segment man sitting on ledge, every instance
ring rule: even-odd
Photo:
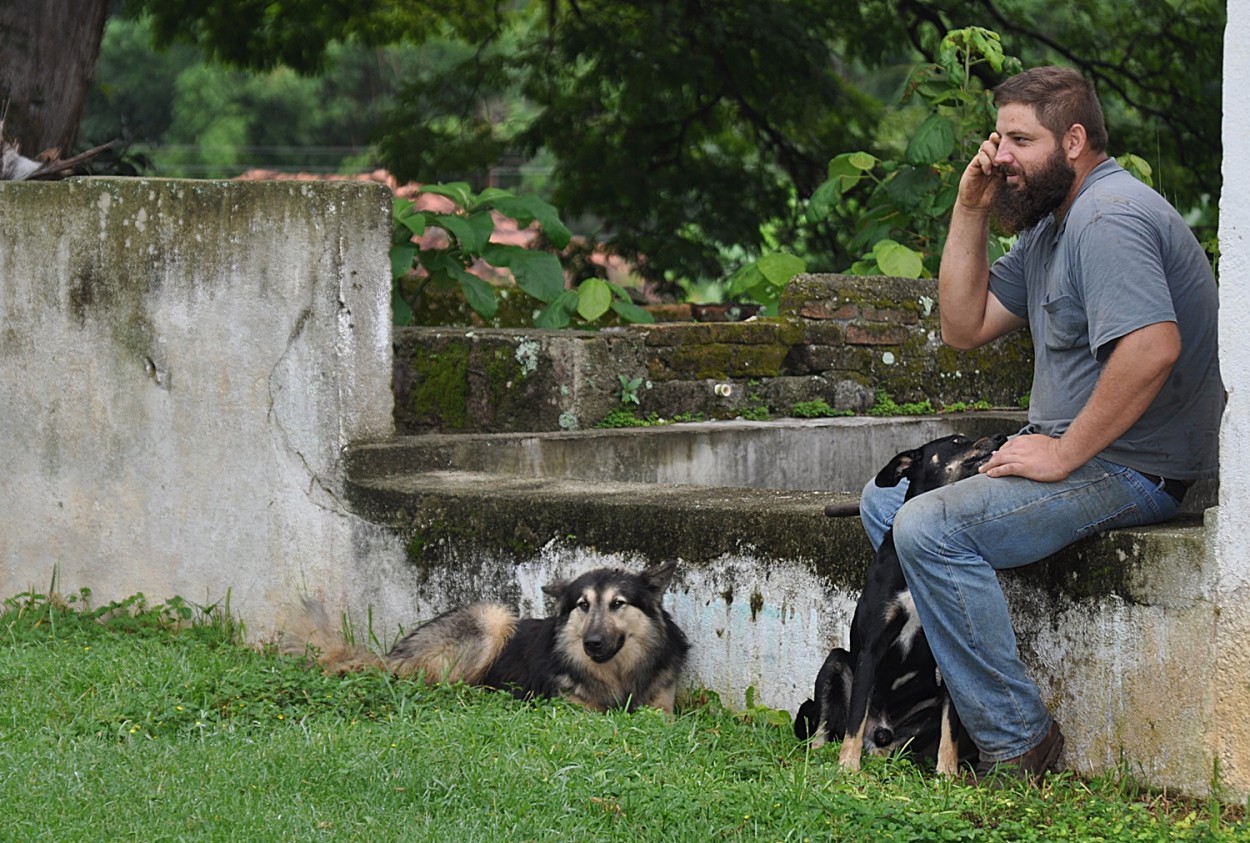
[[[996,452],[976,476],[902,503],[907,484],[882,489],[868,482],[860,504],[864,525],[875,547],[892,524],[899,558],[934,655],[962,720],[981,753],[977,777],[996,771],[1036,780],[1057,766],[1065,739],[1020,660],[1006,602],[995,572],[1038,562],[1076,540],[1108,529],[1161,522],[1175,515],[1191,482],[1217,474],[1218,429],[1225,396],[1217,360],[1217,289],[1208,257],[1174,207],[1110,159],[1102,110],[1091,84],[1074,70],[1042,66],[1010,78],[996,89],[997,124],[962,174],[939,274],[939,303],[943,342],[960,349],[974,349],[1027,324],[1036,353],[1028,425]],[[991,221],[1019,242],[990,266],[987,246]]]

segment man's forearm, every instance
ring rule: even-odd
[[[956,348],[966,349],[982,345],[981,332],[984,323],[988,292],[989,266],[987,255],[988,235],[987,212],[962,207],[957,203],[952,215],[950,231],[944,247],[939,270],[939,311],[943,341]]]

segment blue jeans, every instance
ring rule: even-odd
[[[1052,719],[1035,684],[1028,676],[1020,660],[1006,602],[995,572],[1037,562],[1078,539],[1107,530],[1164,521],[1178,512],[1178,502],[1134,470],[1096,458],[1060,482],[1044,483],[1017,477],[992,478],[981,474],[905,501],[906,481],[895,487],[879,488],[870,480],[861,498],[861,518],[875,548],[892,525],[896,549],[927,638],[960,716],[986,762],[1015,758],[1036,746],[1047,734]]]

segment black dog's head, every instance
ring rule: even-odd
[[[905,476],[909,482],[907,498],[976,475],[978,469],[1007,439],[1006,435],[998,434],[974,440],[961,434],[955,434],[931,441],[915,449],[899,453],[878,473],[875,482],[878,487],[896,486]]]

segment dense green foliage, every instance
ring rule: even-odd
[[[179,43],[161,51],[153,48],[150,22],[115,18],[108,24],[80,133],[89,146],[119,138],[127,144],[128,160],[149,175],[184,177],[233,177],[249,167],[269,167],[286,171],[331,172],[363,170],[377,163],[368,150],[371,136],[393,98],[395,76],[406,72],[418,60],[414,51],[395,47],[368,49],[355,45],[331,44],[325,57],[327,73],[302,77],[285,66],[257,73],[204,62],[201,51]]]
[[[653,712],[594,714],[559,701],[524,705],[503,694],[460,687],[426,688],[373,670],[339,677],[323,675],[300,659],[245,648],[220,608],[206,612],[177,600],[154,607],[137,598],[87,614],[34,593],[6,600],[0,623],[0,789],[7,835],[14,839],[272,840],[643,841],[770,840],[893,841],[1233,841],[1250,839],[1242,811],[1210,802],[1186,802],[1140,791],[1125,777],[1083,781],[1062,775],[1043,788],[979,789],[939,779],[905,760],[868,758],[861,774],[840,771],[834,745],[811,753],[793,739],[786,714],[749,702],[745,711],[729,711],[707,693],[688,699],[676,718]]]
[[[1206,240],[1212,241],[1220,180],[1220,89],[1224,6],[1217,0],[1122,0],[1102,4],[1032,0],[753,0],[709,3],[662,0],[497,5],[468,0],[434,6],[398,2],[257,4],[235,0],[131,0],[126,9],[145,12],[162,43],[190,43],[241,68],[327,69],[317,86],[275,75],[244,97],[245,85],[223,85],[216,70],[159,74],[154,88],[184,103],[174,137],[238,145],[294,126],[327,137],[346,123],[330,118],[341,95],[332,80],[349,79],[342,92],[352,104],[360,103],[349,69],[375,45],[396,44],[378,105],[357,109],[356,125],[395,175],[427,182],[465,180],[481,190],[492,167],[534,168],[525,187],[540,190],[576,231],[628,258],[660,291],[714,285],[764,255],[789,254],[815,272],[887,266],[906,255],[874,235],[881,226],[870,199],[811,210],[838,154],[862,151],[880,162],[908,162],[914,170],[913,196],[933,177],[920,166],[918,139],[935,140],[925,80],[908,73],[916,64],[942,67],[943,37],[970,26],[1000,34],[1002,51],[1029,66],[1054,61],[1076,66],[1096,81],[1107,111],[1113,154],[1135,153],[1151,166],[1155,186],[1177,205]],[[987,91],[1012,68],[985,61],[972,68],[968,91]],[[764,273],[739,280],[766,300],[776,282]],[[924,265],[933,263],[934,238],[919,231]],[[944,187],[936,188],[924,213],[939,216]],[[217,95],[192,95],[192,84],[208,84]]]
[[[554,207],[534,195],[519,196],[493,187],[475,195],[467,183],[457,182],[422,186],[420,194],[439,195],[453,202],[449,212],[418,209],[414,200],[394,198],[391,255],[393,282],[393,308],[396,324],[409,325],[416,302],[428,286],[437,291],[458,290],[480,318],[490,321],[498,309],[497,288],[468,271],[478,259],[493,267],[509,269],[518,289],[543,305],[534,320],[536,327],[550,329],[567,327],[575,314],[589,324],[610,312],[629,322],[652,322],[652,316],[632,302],[627,292],[620,286],[599,278],[588,278],[573,289],[567,289],[560,261],[552,252],[492,241],[496,214],[513,219],[521,230],[537,223],[545,242],[559,250],[567,246],[571,236]],[[444,230],[447,240],[440,245],[421,245],[420,239],[431,226]]]

